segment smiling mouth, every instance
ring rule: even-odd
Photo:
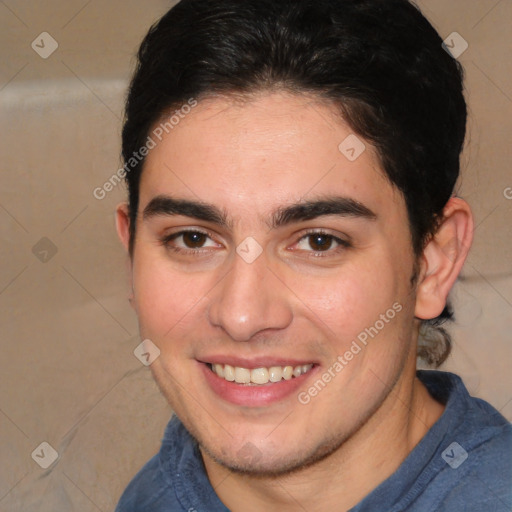
[[[250,369],[234,366],[227,364],[211,364],[207,364],[211,371],[221,378],[227,381],[245,385],[262,385],[270,383],[277,383],[283,380],[291,380],[307,373],[313,368],[314,364],[309,364],[293,366],[275,366]]]

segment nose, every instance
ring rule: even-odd
[[[292,322],[292,312],[290,299],[285,285],[267,265],[266,259],[263,253],[256,261],[248,263],[237,254],[235,254],[228,273],[214,289],[210,295],[211,300],[208,312],[210,324],[223,329],[234,341],[249,341],[257,334],[267,330],[277,330],[286,328]]]

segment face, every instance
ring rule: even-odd
[[[383,403],[410,360],[415,329],[414,310],[415,295],[410,285],[414,262],[404,197],[384,178],[374,149],[364,141],[366,149],[354,160],[362,146],[344,142],[354,132],[334,113],[333,106],[307,97],[276,92],[264,93],[243,102],[227,98],[203,100],[149,152],[142,175],[132,273],[135,306],[143,339],[150,339],[161,351],[151,368],[155,378],[179,418],[200,443],[207,456],[233,469],[264,473],[290,470],[325,456],[358,431]]]

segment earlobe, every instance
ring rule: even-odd
[[[438,229],[424,249],[421,260],[421,271],[417,289],[415,316],[421,319],[431,319],[440,315],[445,306],[447,297],[461,270],[472,242],[473,236],[473,219],[470,207],[465,201],[459,198],[453,197],[448,202],[443,211],[443,219]]]

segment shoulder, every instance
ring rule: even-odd
[[[177,417],[173,416],[167,426],[160,450],[139,472],[125,490],[115,512],[186,512],[204,510],[224,512],[229,512],[219,499],[209,481],[202,460],[197,442],[186,429]]]
[[[118,512],[136,512],[144,510],[161,510],[155,507],[156,503],[163,500],[166,494],[169,494],[170,488],[167,482],[163,481],[160,466],[159,455],[157,454],[147,462],[131,481],[123,493],[115,511]]]
[[[512,510],[512,429],[509,425],[495,429],[495,433],[482,441],[478,440],[479,431],[472,435],[477,438],[475,442],[469,434],[460,438],[460,443],[455,441],[445,448],[441,455],[446,463],[435,479],[440,496],[443,496],[441,511],[452,512],[460,510],[471,511],[498,511]]]
[[[429,372],[430,382],[435,381],[434,386],[447,392],[447,401],[444,421],[449,425],[436,454],[439,465],[430,485],[430,490],[435,490],[439,498],[440,510],[452,511],[463,510],[471,511],[490,510],[512,510],[512,425],[494,407],[484,400],[470,396],[460,378],[452,374],[441,372]]]
[[[457,510],[454,506],[458,503],[470,503],[473,510],[512,510],[512,426],[495,408],[485,401],[471,397],[471,405],[460,428],[453,437],[455,444],[460,438],[460,443],[453,445],[454,450],[447,447],[443,452],[443,457],[447,462],[454,451],[465,450],[461,454],[461,465],[447,463],[444,473],[445,478],[450,473],[451,478],[456,484],[447,495],[444,504],[446,510]]]
[[[128,485],[122,495],[115,512],[139,512],[147,510],[154,512],[176,512],[184,510],[177,500],[172,479],[173,472],[169,465],[177,457],[176,446],[183,446],[182,433],[179,425],[173,417],[167,427],[160,451],[143,466]]]

